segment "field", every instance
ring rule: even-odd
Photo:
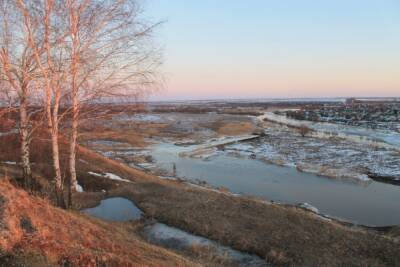
[[[74,194],[74,211],[63,211],[52,207],[43,197],[50,197],[47,192],[51,186],[50,149],[43,133],[39,131],[32,144],[32,155],[37,197],[32,198],[7,182],[2,180],[0,193],[7,212],[1,216],[3,224],[16,225],[1,229],[3,255],[0,260],[16,262],[34,258],[49,264],[54,264],[66,259],[74,263],[83,263],[90,258],[97,257],[107,263],[138,264],[153,266],[192,266],[196,264],[208,266],[226,266],[229,260],[214,256],[205,248],[198,247],[188,250],[182,250],[177,247],[162,248],[148,243],[142,229],[147,225],[159,222],[207,238],[225,246],[255,255],[274,266],[395,266],[400,264],[399,230],[397,226],[383,227],[368,227],[328,217],[298,205],[282,203],[245,193],[232,192],[230,186],[216,186],[195,177],[180,176],[183,170],[177,161],[176,167],[159,164],[154,148],[161,144],[170,144],[187,152],[176,158],[210,164],[222,157],[232,157],[262,164],[284,165],[292,168],[324,162],[330,168],[346,174],[339,177],[332,170],[330,179],[356,181],[351,185],[363,188],[364,181],[357,176],[362,168],[355,164],[345,165],[346,159],[339,162],[333,155],[346,147],[362,154],[366,148],[346,139],[326,139],[309,136],[302,137],[296,128],[257,119],[261,114],[279,109],[293,108],[292,105],[240,104],[210,103],[200,109],[196,106],[151,106],[145,112],[126,107],[108,107],[95,119],[84,122],[79,140],[80,144],[78,156],[78,181],[84,192]],[[109,223],[83,215],[79,210],[96,206],[103,200],[112,197],[121,197],[131,200],[145,213],[144,218],[138,221],[119,223]],[[0,138],[0,167],[3,177],[18,177],[18,137],[11,129],[2,129],[3,134]],[[11,210],[19,220],[26,218],[37,231],[30,233],[20,228],[19,221],[11,221]],[[80,231],[67,233],[74,224],[85,230],[85,239],[79,239]],[[59,245],[53,231],[60,228],[64,229]],[[66,159],[67,149],[66,144],[61,137],[62,160]],[[45,216],[39,217],[30,210],[36,210],[45,206]],[[317,158],[302,157],[310,154],[311,147],[319,153]],[[396,164],[397,155],[379,148],[384,152]],[[339,148],[335,151],[323,153],[326,146]],[[66,244],[72,244],[68,250],[59,249]],[[44,246],[41,242],[55,239]],[[14,199],[20,195],[21,203]],[[313,172],[304,168],[302,172]]]

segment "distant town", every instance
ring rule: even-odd
[[[282,111],[279,113],[285,113],[288,117],[299,120],[305,120],[317,122],[328,122],[346,125],[356,126],[373,129],[389,130],[392,131],[400,132],[400,102],[396,101],[364,101],[353,98],[348,98],[345,103],[323,104],[315,104],[305,105],[302,109],[296,110]]]

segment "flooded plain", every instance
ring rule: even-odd
[[[400,223],[400,187],[398,186],[371,181],[367,183],[359,183],[352,181],[333,179],[299,171],[290,167],[283,167],[248,158],[240,158],[228,155],[222,152],[216,154],[207,160],[185,157],[181,157],[179,154],[188,150],[188,148],[166,143],[152,146],[151,154],[158,166],[177,176],[193,182],[204,181],[214,187],[227,187],[231,192],[246,195],[251,195],[278,202],[289,204],[307,203],[317,208],[321,214],[363,225],[378,226],[396,225]]]
[[[332,138],[308,136],[303,138],[297,130],[280,124],[266,122],[256,116],[209,113],[199,114],[172,112],[150,113],[143,115],[115,116],[112,122],[113,129],[123,129],[118,138],[98,139],[88,142],[91,148],[108,157],[118,160],[135,167],[150,171],[159,176],[178,177],[194,183],[206,183],[213,187],[224,187],[234,193],[259,197],[271,201],[295,205],[308,203],[304,206],[314,206],[321,214],[353,223],[374,226],[400,225],[400,186],[371,180],[369,173],[379,177],[388,177],[395,181],[399,178],[399,153],[389,149],[370,146],[343,138]],[[147,146],[142,148],[128,143],[129,138],[120,138],[133,127],[129,123],[140,123],[135,128],[148,129],[157,129],[146,136]],[[254,140],[248,139],[263,132],[262,137]],[[244,141],[231,144],[235,139]]]

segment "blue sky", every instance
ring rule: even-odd
[[[201,1],[167,0],[147,0],[145,6],[147,17],[166,21],[157,33],[157,41],[165,47],[165,63],[162,69],[166,77],[166,86],[154,99],[257,98],[262,97],[323,97],[346,96],[400,96],[400,1],[388,0],[346,0],[247,0],[205,0]]]

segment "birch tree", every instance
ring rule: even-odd
[[[61,100],[63,93],[65,77],[66,77],[65,62],[65,22],[65,13],[63,13],[62,5],[63,1],[49,0],[37,1],[17,0],[18,9],[21,11],[30,49],[32,50],[37,67],[40,74],[40,84],[43,90],[44,100],[44,108],[46,116],[46,120],[51,140],[52,154],[52,163],[55,177],[54,178],[55,190],[58,206],[65,207],[63,192],[63,180],[61,175],[59,145],[58,141],[59,135],[59,126],[60,120],[59,113]],[[39,12],[32,12],[35,10],[39,10]]]
[[[69,33],[68,40],[70,55],[70,75],[68,80],[70,95],[72,126],[70,138],[69,168],[70,178],[70,190],[74,192],[77,186],[76,163],[76,152],[79,123],[79,115],[82,106],[99,98],[116,97],[130,97],[142,94],[156,81],[157,68],[160,63],[160,54],[152,42],[152,32],[159,23],[146,22],[141,16],[141,8],[137,1],[126,0],[114,1],[74,0],[66,0],[66,9],[69,15],[68,29]]]
[[[3,94],[6,98],[6,101],[10,107],[15,107],[19,114],[19,125],[18,123],[21,147],[20,151],[21,157],[21,162],[23,177],[24,188],[31,189],[31,181],[32,175],[30,159],[30,150],[29,148],[33,129],[29,109],[30,100],[34,86],[35,80],[36,65],[34,60],[34,56],[22,23],[22,17],[20,13],[16,12],[16,7],[13,1],[1,1],[0,6],[1,21],[0,28],[0,74],[2,85]]]
[[[77,186],[76,163],[76,153],[79,123],[79,116],[83,106],[90,107],[97,101],[111,97],[127,98],[141,94],[150,88],[156,80],[156,71],[160,61],[159,52],[152,44],[152,32],[159,23],[149,23],[143,19],[140,6],[136,0],[120,0],[116,1],[98,0],[16,0],[16,9],[20,14],[24,34],[31,61],[35,63],[37,74],[35,80],[42,89],[44,111],[51,141],[55,188],[58,204],[64,207],[63,180],[61,172],[59,145],[58,141],[60,121],[63,116],[59,113],[61,106],[65,105],[63,109],[71,112],[71,127],[69,153],[69,166],[70,184],[69,191],[75,191]],[[8,67],[6,56],[4,66]]]

